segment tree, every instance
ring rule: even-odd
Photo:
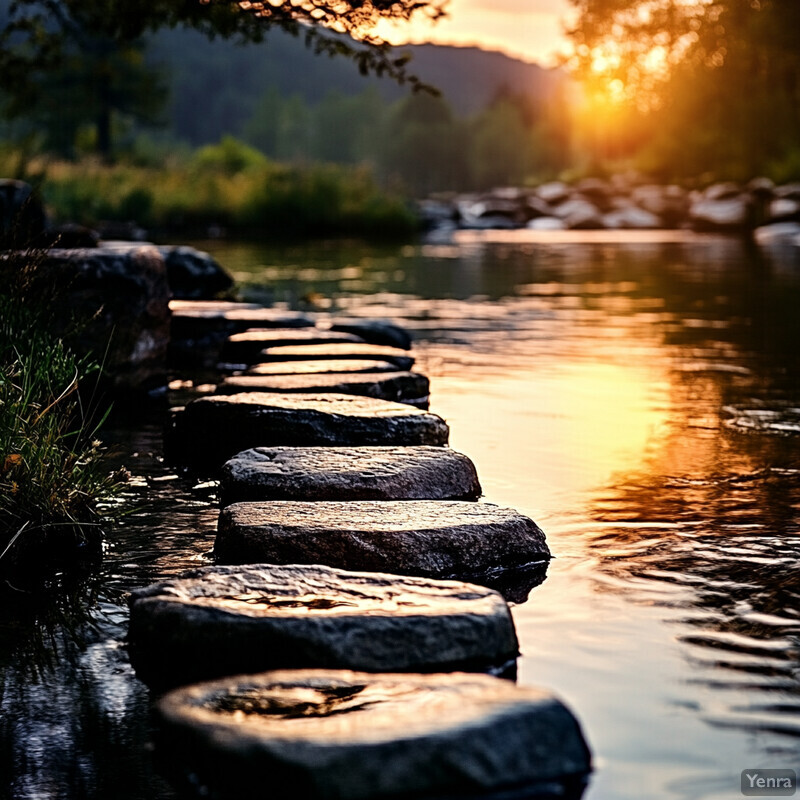
[[[407,57],[395,57],[384,41],[369,32],[379,19],[406,20],[419,13],[435,19],[442,15],[444,0],[284,0],[280,3],[221,0],[12,0],[7,6],[5,25],[0,35],[0,68],[7,99],[5,113],[17,117],[46,102],[52,79],[78,58],[88,64],[94,75],[91,87],[97,111],[96,118],[98,149],[109,156],[115,77],[113,58],[130,58],[138,51],[146,34],[164,26],[189,26],[211,36],[231,37],[242,42],[262,42],[270,28],[278,28],[303,37],[314,52],[349,56],[363,73],[372,72],[410,83],[415,90],[423,84],[406,70]]]
[[[800,4],[793,0],[705,0],[696,3],[685,0],[571,0],[577,11],[577,22],[570,33],[573,45],[572,66],[591,96],[606,97],[606,108],[625,107],[648,119],[650,147],[654,165],[660,161],[653,149],[656,143],[663,149],[662,168],[678,172],[700,162],[719,172],[751,174],[792,153],[800,120],[800,51],[797,46],[797,33],[800,28]]]

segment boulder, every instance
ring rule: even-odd
[[[788,198],[776,198],[769,203],[768,210],[768,218],[770,222],[780,222],[785,221],[800,220],[800,200],[796,200]]]
[[[536,195],[546,203],[552,206],[560,204],[567,200],[572,194],[572,190],[564,182],[555,181],[540,185],[536,190]]]
[[[772,196],[775,189],[775,185],[773,181],[766,177],[757,177],[749,181],[746,188],[748,192],[754,195],[761,196],[768,198]]]
[[[800,182],[791,183],[778,186],[774,189],[775,197],[800,201]]]
[[[252,447],[297,446],[354,446],[443,445],[448,442],[449,428],[439,416],[406,405],[363,397],[338,394],[302,394],[240,393],[235,395],[204,397],[194,400],[173,414],[165,443],[169,459],[201,471],[216,472],[225,461],[237,453]]]
[[[329,500],[404,500],[477,499],[482,492],[474,465],[467,456],[444,447],[419,446],[415,447],[308,447],[258,448],[239,453],[226,463],[222,470],[220,492],[223,505],[241,501],[276,500],[322,501]]]
[[[427,407],[430,390],[428,378],[418,373],[395,371],[397,372],[341,374],[333,373],[321,374],[268,376],[262,375],[244,375],[225,378],[216,388],[216,394],[221,395],[242,392],[303,393],[335,393],[370,397],[394,402],[405,403],[419,407]]]
[[[579,197],[575,197],[561,204],[554,209],[555,216],[562,220],[568,229],[595,229],[603,227],[602,215],[593,203]]]
[[[635,206],[628,206],[628,207],[615,210],[603,215],[603,226],[609,229],[653,229],[661,227],[661,220],[655,215],[650,212]]]
[[[307,317],[280,309],[266,308],[257,304],[242,303],[227,301],[201,301],[171,300],[170,307],[172,318],[172,335],[169,355],[173,364],[189,364],[210,367],[216,365],[224,341],[233,334],[253,328],[296,328],[313,327],[315,322]]]
[[[247,370],[245,374],[252,375],[274,376],[281,375],[304,375],[338,373],[344,373],[348,374],[397,372],[401,371],[396,364],[384,361],[377,361],[366,359],[322,359],[324,360],[291,361],[256,364]]]
[[[544,231],[557,230],[566,230],[567,227],[564,221],[556,217],[548,216],[543,216],[531,220],[527,224],[526,228],[533,230],[540,230]]]
[[[666,186],[652,185],[643,185],[634,187],[631,193],[631,198],[636,206],[658,217],[663,225],[673,227],[677,226],[683,222],[688,212],[689,203],[687,193],[682,187],[675,185]]]
[[[46,216],[41,200],[30,185],[20,180],[0,179],[0,251],[27,247],[41,239],[46,226]]]
[[[251,567],[209,567],[133,592],[129,627],[130,657],[139,678],[158,690],[223,676],[274,669],[318,668],[355,669],[376,672],[485,671],[515,661],[519,649],[508,605],[497,592],[470,584],[370,573],[347,572],[317,565],[297,566],[258,565]]]
[[[330,330],[340,332],[349,333],[359,337],[364,341],[372,344],[381,345],[407,350],[411,349],[413,339],[407,330],[389,321],[373,319],[355,319],[335,318],[330,325]]]
[[[100,238],[98,232],[85,226],[71,223],[66,223],[48,228],[40,239],[49,248],[71,249],[82,248],[94,248],[100,246]]]
[[[368,344],[343,344],[272,346],[263,349],[260,359],[264,362],[322,359],[350,359],[387,361],[393,363],[401,370],[410,370],[414,363],[414,358],[406,351],[391,347]]]
[[[232,363],[252,364],[259,361],[261,352],[268,347],[275,346],[310,345],[339,343],[364,344],[364,340],[352,334],[322,330],[315,328],[290,328],[288,329],[253,329],[230,336],[223,345],[220,356],[221,361]]]
[[[270,797],[276,800],[359,800],[416,797],[480,797],[493,790],[512,789],[515,797],[555,796],[575,800],[581,795],[592,760],[577,720],[561,701],[545,691],[480,674],[373,674],[334,670],[270,671],[207,682],[169,692],[156,706],[159,751],[175,780],[206,796],[218,798]]]
[[[188,246],[163,246],[159,248],[166,262],[168,278],[173,298],[177,299],[192,300],[210,299],[233,286],[233,279],[212,256],[207,253]]]
[[[547,561],[550,555],[543,532],[532,520],[512,510],[488,504],[449,500],[431,501],[413,501],[295,502],[291,501],[245,502],[229,505],[221,512],[214,552],[219,563],[325,564],[332,567],[362,571],[381,571],[426,577],[479,581],[492,573]]]
[[[166,356],[170,333],[169,292],[164,261],[156,248],[144,246],[121,251],[98,248],[49,250],[42,270],[59,290],[65,301],[52,310],[57,327],[67,328],[76,320],[82,320],[74,340],[79,352],[87,353],[103,366],[103,371],[111,387],[121,395],[159,389],[166,385]]]
[[[695,230],[713,232],[740,232],[746,229],[751,223],[751,207],[749,198],[744,194],[719,200],[702,199],[694,202],[690,209],[690,218],[692,226]]]
[[[731,182],[722,182],[710,185],[703,191],[703,195],[706,200],[713,201],[728,200],[738,198],[742,192],[741,187],[735,183]]]
[[[786,222],[776,223],[757,228],[754,230],[754,238],[757,244],[766,247],[789,247],[800,246],[800,222],[792,221]]]

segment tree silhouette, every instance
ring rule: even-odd
[[[22,116],[45,103],[54,77],[78,59],[83,59],[92,75],[89,85],[94,98],[98,151],[109,157],[111,150],[111,113],[115,107],[116,71],[112,60],[122,57],[131,61],[147,34],[159,28],[183,26],[198,29],[210,37],[222,36],[244,42],[262,42],[269,30],[277,28],[302,37],[315,52],[352,58],[361,72],[385,75],[420,89],[422,83],[406,69],[407,57],[394,57],[389,46],[371,31],[378,20],[407,20],[422,13],[435,20],[443,14],[444,0],[286,0],[280,3],[220,0],[12,0],[7,6],[5,24],[0,34],[0,69],[7,98],[6,115]]]

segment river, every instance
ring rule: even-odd
[[[800,759],[800,249],[763,253],[736,239],[675,232],[605,233],[463,232],[435,242],[378,247],[342,242],[273,247],[217,242],[201,243],[235,274],[246,299],[396,319],[415,333],[418,369],[432,377],[431,408],[451,424],[451,445],[475,460],[487,502],[512,506],[534,518],[545,531],[554,556],[546,581],[513,609],[522,647],[519,682],[549,687],[579,716],[596,758],[587,800],[728,800],[739,796],[740,772],[746,768],[799,768]],[[192,486],[159,461],[159,424],[155,421],[108,434],[135,477],[126,496],[132,511],[112,532],[103,573],[75,601],[19,617],[26,600],[0,623],[0,775],[8,777],[8,798],[165,798],[172,795],[153,768],[147,742],[147,691],[131,676],[123,645],[127,590],[202,561],[212,544],[216,513],[212,486]]]

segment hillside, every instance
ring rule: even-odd
[[[345,59],[314,55],[300,40],[279,32],[273,32],[264,44],[243,46],[221,40],[209,41],[193,31],[176,30],[160,32],[150,45],[150,59],[165,71],[172,90],[168,112],[169,126],[176,135],[194,144],[217,141],[223,133],[238,134],[261,98],[272,87],[285,96],[297,94],[308,104],[317,103],[332,91],[353,96],[372,86],[387,101],[399,99],[409,90],[390,81],[361,76],[353,64]],[[420,45],[398,48],[398,52],[412,52],[412,72],[441,91],[458,116],[468,116],[484,108],[500,90],[507,90],[533,98],[546,97],[560,81],[558,73],[493,52],[473,47]]]

